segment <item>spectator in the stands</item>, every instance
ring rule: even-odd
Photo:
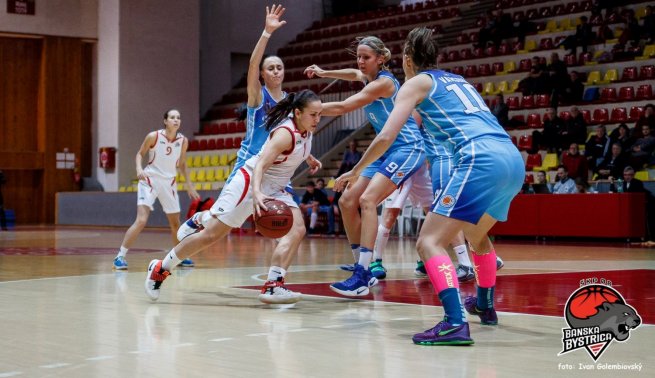
[[[496,48],[498,48],[503,39],[510,38],[514,36],[514,30],[513,21],[511,15],[507,13],[503,12],[502,8],[495,10],[496,28],[495,33],[492,34],[492,40]]]
[[[585,155],[588,161],[588,167],[593,170],[597,167],[609,151],[610,140],[606,134],[606,129],[604,125],[600,125],[596,127],[596,131],[595,135],[591,136],[587,142],[585,148]]]
[[[632,131],[632,136],[635,140],[642,137],[642,125],[648,125],[651,129],[651,130],[655,129],[655,105],[651,104],[645,105],[642,114],[637,121],[633,130]]]
[[[615,141],[612,145],[610,154],[606,156],[603,160],[597,167],[594,172],[597,176],[594,178],[603,180],[607,179],[618,178],[622,176],[623,170],[627,165],[627,161],[623,153],[621,144]]]
[[[548,184],[547,176],[545,171],[537,171],[535,176],[535,180],[534,183],[537,184]]]
[[[502,93],[496,94],[494,105],[491,110],[492,114],[496,117],[501,126],[507,127],[509,122],[509,115],[508,117],[509,108],[505,101]]]
[[[546,69],[550,83],[552,83],[551,106],[557,107],[561,98],[563,97],[566,90],[570,85],[570,78],[567,69],[566,63],[560,59],[558,53],[554,52],[551,55],[551,60]]]
[[[557,170],[557,176],[556,181],[552,188],[552,194],[572,194],[578,192],[575,181],[568,176],[568,172],[566,166],[560,165]]]
[[[584,89],[584,83],[582,78],[578,71],[571,71],[569,74],[569,79],[560,99],[563,104],[573,104],[581,101],[583,97]]]
[[[525,96],[537,94],[550,94],[552,87],[548,74],[545,70],[546,67],[541,63],[540,57],[536,56],[532,58],[532,62],[530,70],[527,76],[519,82],[518,90]]]
[[[625,47],[634,47],[638,45],[641,38],[641,28],[635,15],[634,10],[630,9],[626,9],[624,16],[623,15],[624,28],[619,38],[619,44]]]
[[[567,147],[572,143],[585,144],[587,137],[587,125],[582,114],[576,106],[572,106],[570,110],[570,114],[569,118],[564,121],[564,129],[561,135],[561,137]]]
[[[626,166],[623,171],[622,184],[622,192],[627,193],[642,193],[646,192],[643,182],[641,180],[634,178],[635,174],[635,169],[631,166]],[[616,178],[612,183],[610,190],[614,192],[618,192],[616,187],[617,183]]]
[[[557,152],[561,148],[560,135],[564,129],[564,121],[558,116],[555,108],[551,107],[546,110],[546,114],[544,115],[543,132],[540,137],[538,130],[533,133],[533,138],[538,140],[539,145],[551,152]]]
[[[331,205],[326,195],[321,191],[316,189],[315,183],[309,180],[306,184],[306,191],[303,196],[300,205],[301,211],[309,217],[309,228],[308,232],[311,234],[315,234],[316,232],[315,228],[317,223],[319,212],[327,214],[328,220],[328,234],[334,234],[334,213]]]
[[[537,32],[537,24],[527,19],[527,18],[522,12],[518,19],[515,23],[514,34],[518,39],[518,41],[524,46],[526,35],[533,34]]]
[[[610,139],[611,143],[618,143],[621,148],[621,154],[625,156],[625,155],[629,154],[631,148],[635,140],[631,137],[631,133],[628,127],[625,123],[622,123],[610,133]]]
[[[478,37],[478,42],[476,47],[486,48],[488,42],[492,40],[492,34],[494,33],[496,26],[496,21],[494,17],[494,14],[492,10],[488,10],[484,17],[483,15],[481,30],[479,30]]]
[[[582,52],[587,52],[588,45],[592,42],[595,36],[594,32],[592,30],[592,25],[588,23],[588,18],[585,16],[580,16],[580,24],[576,28],[576,33],[565,38],[558,46],[562,46],[566,49],[570,49],[570,54],[577,55],[577,48],[580,47],[582,48]]]
[[[323,178],[318,178],[316,181],[316,189],[321,191],[324,194],[329,197],[328,194],[328,193],[325,187],[325,182]]]
[[[652,43],[655,39],[655,16],[653,13],[653,5],[646,5],[646,14],[642,18],[642,31],[641,29],[642,36],[645,40],[646,44]]]
[[[587,193],[589,188],[589,186],[588,182],[579,177],[574,180],[576,186],[577,192],[578,193]]]
[[[644,124],[641,129],[643,136],[635,141],[631,148],[631,156],[630,163],[636,167],[641,168],[650,163],[653,157],[652,155],[655,148],[655,136],[652,135],[652,130],[648,125]]]
[[[579,153],[578,143],[571,143],[568,150],[562,153],[561,161],[563,166],[567,167],[568,176],[573,179],[581,178],[585,183],[588,179],[588,173],[587,162],[586,158]]]
[[[357,149],[357,141],[353,139],[349,143],[349,147],[345,152],[337,174],[337,177],[341,176],[342,174],[351,170],[357,163],[361,159],[362,155]]]

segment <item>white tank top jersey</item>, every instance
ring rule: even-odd
[[[157,131],[154,144],[150,147],[148,157],[148,164],[143,171],[149,176],[155,176],[170,179],[176,178],[177,173],[177,168],[183,145],[184,137],[181,133],[177,133],[176,137],[172,140],[167,140],[164,129]]]
[[[271,130],[267,139],[259,153],[246,161],[245,166],[251,173],[260,157],[261,153],[266,147],[270,141],[271,136],[276,132],[287,132],[291,133],[293,140],[293,149],[283,152],[263,175],[262,182],[275,187],[279,187],[282,191],[289,183],[291,178],[300,164],[307,159],[311,150],[312,133],[308,132],[301,133],[296,127],[292,120],[287,118]]]

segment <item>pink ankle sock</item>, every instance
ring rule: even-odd
[[[472,253],[476,276],[477,285],[482,288],[491,288],[495,286],[496,282],[496,253],[494,248],[489,253],[482,255],[478,255],[472,249]]]
[[[449,288],[459,288],[459,285],[455,268],[450,258],[446,255],[438,255],[432,257],[425,262],[425,267],[428,275],[433,285],[436,294],[438,294],[442,291]]]

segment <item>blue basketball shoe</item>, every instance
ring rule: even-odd
[[[330,285],[330,289],[344,296],[364,296],[369,294],[369,287],[376,285],[378,281],[377,278],[373,277],[370,271],[366,269],[361,265],[355,263],[355,269],[352,276],[344,281],[335,283]]]
[[[194,267],[195,265],[193,261],[191,259],[187,258],[183,260],[178,264],[178,266],[185,267]]]
[[[470,345],[475,343],[470,336],[469,326],[467,322],[457,326],[453,325],[446,320],[443,320],[434,327],[423,332],[415,334],[412,339],[415,344],[422,345]]]
[[[382,279],[386,278],[386,275],[387,269],[383,267],[382,263],[382,259],[377,259],[369,265],[369,269],[371,272],[372,276],[378,279]]]
[[[121,256],[117,256],[113,261],[113,268],[116,270],[126,270],[128,269],[128,265],[126,260],[125,257]]]
[[[353,272],[355,269],[355,264],[344,264],[338,267],[341,269],[341,270]]]
[[[496,312],[494,308],[490,308],[483,310],[477,309],[477,298],[473,296],[467,296],[464,301],[464,306],[467,312],[472,315],[476,315],[480,317],[481,323],[483,325],[498,325],[498,318]]]

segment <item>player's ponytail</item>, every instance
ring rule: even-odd
[[[266,130],[269,131],[291,115],[295,109],[303,110],[309,102],[320,101],[320,97],[310,90],[303,90],[299,92],[288,94],[284,99],[279,102],[268,112],[266,120]]]
[[[437,63],[438,51],[437,41],[433,38],[433,30],[425,27],[417,27],[410,31],[405,42],[403,53],[411,58],[414,64],[419,71],[436,67]]]

